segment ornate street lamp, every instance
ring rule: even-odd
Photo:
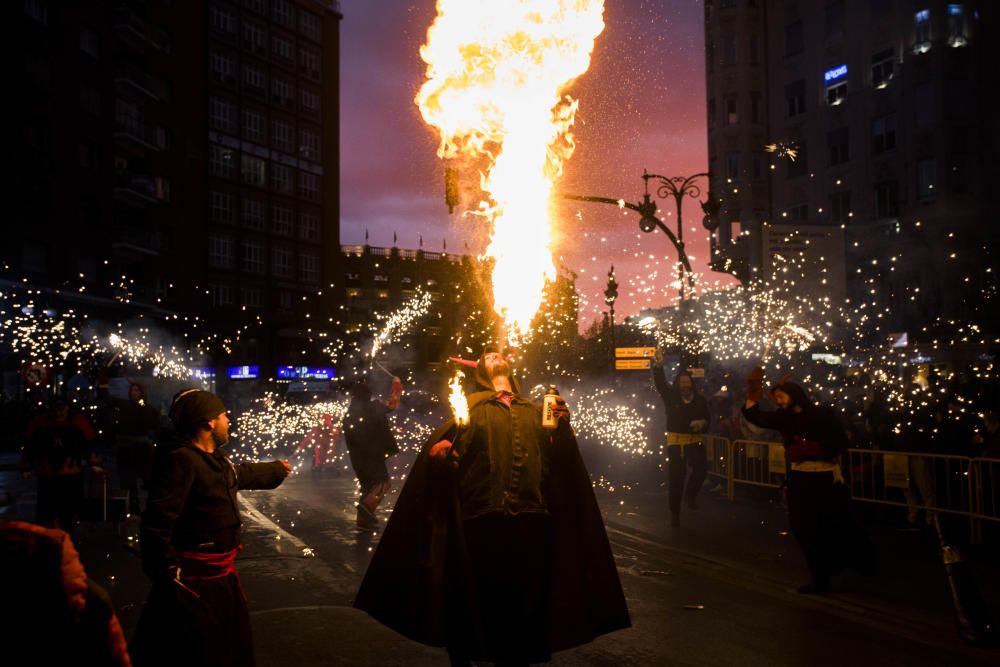
[[[613,265],[612,264],[608,274],[608,280],[606,288],[604,292],[605,298],[605,303],[609,306],[610,314],[610,325],[612,354],[614,353],[615,343],[615,328],[614,305],[618,297],[618,284],[615,278]]]

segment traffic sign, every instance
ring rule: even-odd
[[[24,366],[21,373],[22,379],[30,386],[36,386],[47,385],[49,381],[50,373],[49,369],[43,364],[36,362],[31,362]]]
[[[638,357],[643,358],[654,358],[656,355],[656,347],[616,347],[615,352],[615,356],[618,358]]]
[[[615,370],[647,370],[651,368],[651,360],[647,358],[643,359],[616,359],[615,364]]]

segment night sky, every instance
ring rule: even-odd
[[[366,228],[373,246],[391,246],[396,231],[400,248],[416,248],[421,233],[426,251],[440,251],[445,238],[450,252],[481,252],[486,245],[479,222],[448,213],[443,194],[443,165],[436,155],[437,133],[423,122],[413,99],[425,76],[418,50],[435,15],[435,0],[348,0],[343,3],[341,66],[342,243],[363,243]],[[581,101],[575,131],[577,148],[556,191],[627,199],[636,203],[642,196],[642,168],[669,176],[707,171],[705,107],[703,4],[699,0],[607,0],[604,31],[597,39],[590,69],[568,92]],[[661,234],[640,234],[637,216],[606,205],[567,203],[557,209],[555,258],[577,273],[581,299],[581,326],[586,326],[605,307],[602,294],[609,265],[614,263],[621,288],[615,315],[626,316],[648,306],[663,306],[676,298],[673,245]],[[696,271],[707,273],[708,239],[696,201],[685,201],[685,240]],[[672,228],[676,226],[673,201],[661,203],[663,218]],[[726,279],[716,273],[704,277],[709,284]]]

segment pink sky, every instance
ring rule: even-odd
[[[423,81],[424,69],[418,50],[435,15],[434,0],[369,2],[352,0],[343,3],[341,66],[342,203],[341,241],[350,244],[363,242],[366,228],[372,245],[391,246],[396,231],[400,248],[415,248],[422,233],[426,250],[440,250],[444,238],[451,252],[462,252],[467,241],[471,252],[483,250],[474,221],[448,213],[443,196],[443,165],[436,156],[437,134],[423,122],[412,99]],[[636,203],[642,196],[642,169],[670,176],[706,171],[703,5],[700,0],[616,0],[605,5],[605,29],[596,44],[590,69],[568,92],[581,101],[575,129],[577,148],[557,189],[562,192],[622,198]],[[582,327],[600,315],[608,267],[614,263],[620,287],[616,315],[624,316],[672,302],[676,296],[673,247],[662,234],[641,234],[637,216],[606,205],[567,203],[557,208],[555,258],[578,274]],[[685,240],[696,271],[708,274],[708,238],[696,200],[685,200]],[[662,218],[675,229],[674,203],[662,201]],[[705,275],[706,282],[726,281],[724,275]]]

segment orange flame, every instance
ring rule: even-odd
[[[449,384],[450,391],[449,396],[449,403],[456,422],[459,426],[463,426],[469,423],[469,412],[467,399],[462,387],[462,381],[464,377],[464,373],[459,369]]]
[[[588,69],[595,40],[604,28],[602,0],[437,0],[437,16],[419,53],[427,64],[427,79],[415,100],[426,122],[438,129],[441,137],[438,155],[443,158],[485,158],[489,161],[480,185],[486,196],[476,212],[492,224],[490,241],[485,256],[496,260],[493,274],[494,308],[514,336],[528,334],[531,320],[541,304],[546,279],[556,278],[551,254],[552,234],[549,201],[553,186],[575,146],[571,132],[578,103],[562,92]]]

